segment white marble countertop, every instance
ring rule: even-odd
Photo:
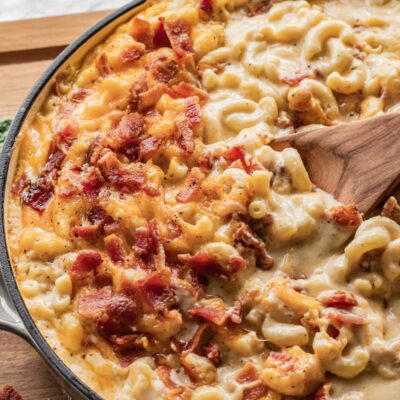
[[[0,21],[7,21],[41,17],[56,15],[67,14],[80,12],[111,9],[115,9],[127,3],[129,0],[0,0]]]

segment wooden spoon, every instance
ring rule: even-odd
[[[316,186],[333,195],[338,200],[346,204],[354,203],[363,214],[369,214],[379,203],[400,182],[400,113],[389,113],[381,116],[334,126],[287,135],[272,141],[271,146],[278,151],[290,146],[296,148],[301,156],[312,181]]]

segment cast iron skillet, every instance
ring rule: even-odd
[[[6,233],[6,222],[4,218],[8,195],[15,169],[19,148],[18,134],[33,117],[40,108],[54,84],[55,76],[70,64],[78,62],[86,55],[88,51],[107,37],[116,27],[130,18],[140,9],[145,0],[134,0],[103,19],[86,32],[61,53],[37,82],[21,106],[11,126],[0,157],[0,212],[2,216],[0,221],[0,330],[6,330],[18,334],[32,345],[44,359],[58,382],[69,396],[77,400],[100,400],[99,396],[84,384],[57,356],[37,329],[27,309],[16,284],[8,252]]]

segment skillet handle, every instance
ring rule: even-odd
[[[7,289],[6,289],[4,281],[0,270],[0,330],[8,331],[18,335],[30,343],[31,343],[31,338],[16,310]]]

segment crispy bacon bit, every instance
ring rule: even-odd
[[[160,366],[156,368],[156,372],[166,387],[171,388],[169,389],[176,388],[178,385],[172,380],[171,375],[171,368],[164,366]]]
[[[211,0],[201,0],[199,5],[199,9],[208,15],[211,15],[213,11],[213,1]]]
[[[185,203],[193,200],[200,194],[201,190],[201,185],[204,179],[205,179],[205,175],[201,172],[199,168],[195,167],[190,172],[186,178],[183,189],[176,195],[176,201],[181,203]]]
[[[163,94],[167,92],[167,86],[163,83],[158,83],[150,89],[140,94],[139,93],[139,98],[138,109],[141,111],[146,110],[150,108],[155,106]]]
[[[225,158],[231,163],[238,160],[242,165],[243,169],[247,172],[245,173],[251,174],[253,171],[258,169],[258,167],[247,163],[245,158],[246,154],[244,147],[241,145],[236,145],[238,146],[231,147],[227,152]]]
[[[247,384],[251,382],[257,381],[259,379],[259,375],[254,365],[248,362],[244,366],[239,372],[236,377],[235,379],[238,383],[243,384]]]
[[[200,124],[201,120],[201,110],[197,98],[193,97],[189,97],[184,100],[185,107],[185,115],[192,125]]]
[[[129,64],[139,59],[143,55],[145,50],[145,46],[141,43],[133,43],[131,46],[123,50],[120,55],[120,60],[125,64]]]
[[[212,157],[210,153],[206,151],[200,155],[200,156],[198,160],[199,167],[202,173],[207,173],[211,172],[212,168]]]
[[[282,77],[281,80],[291,86],[297,86],[302,80],[313,77],[313,75],[309,73],[302,73],[300,74],[296,74],[289,76]]]
[[[29,184],[29,180],[26,173],[24,172],[18,180],[14,183],[12,187],[11,192],[13,195],[20,196],[21,194]]]
[[[228,317],[227,310],[222,306],[212,304],[211,306],[203,305],[205,306],[199,305],[194,305],[188,312],[193,315],[201,318],[214,324],[218,326],[223,326],[226,322]]]
[[[382,216],[389,218],[400,224],[400,207],[395,197],[391,196],[387,201],[385,204],[381,213]]]
[[[129,33],[136,41],[144,44],[147,49],[153,48],[153,31],[150,23],[146,21],[136,17],[132,19],[130,28]]]
[[[135,241],[134,250],[137,255],[142,256],[148,256],[155,253],[159,247],[158,238],[152,232],[149,228],[138,228],[135,233]]]
[[[71,97],[71,101],[74,103],[80,103],[86,98],[89,93],[89,91],[85,89],[78,89],[73,93]]]
[[[136,334],[128,334],[124,335],[111,335],[108,340],[110,341],[114,350],[118,353],[122,354],[136,350],[143,350],[143,343],[144,335]],[[133,360],[127,364],[130,365]]]
[[[111,286],[107,286],[102,288],[91,293],[80,296],[78,303],[78,313],[83,317],[89,319],[95,319],[101,316],[104,311],[107,304],[110,300],[112,295]]]
[[[123,243],[122,239],[115,234],[112,234],[104,238],[104,242],[106,250],[109,256],[113,263],[118,263],[123,262],[126,256],[125,249],[124,251]]]
[[[233,275],[239,271],[244,268],[244,262],[243,258],[231,256],[228,261],[227,266],[222,266],[221,264],[215,256],[208,253],[199,252],[193,256],[187,255],[180,255],[179,258],[187,264],[191,268],[197,273],[202,275],[206,274],[209,275],[213,275],[221,277],[225,279],[231,279]]]
[[[55,143],[56,145],[60,145],[64,144],[68,147],[71,146],[76,137],[77,133],[77,129],[76,125],[72,123],[68,123],[61,129],[55,133]]]
[[[89,276],[94,274],[98,266],[101,264],[102,260],[100,253],[96,251],[81,251],[70,268],[69,273],[73,279],[79,280],[84,279]]]
[[[24,204],[29,206],[40,213],[44,211],[51,198],[53,194],[53,186],[49,180],[46,176],[42,176],[37,179],[34,183],[29,185],[28,190],[22,194],[22,200]]]
[[[23,400],[20,394],[10,385],[6,385],[2,387],[0,391],[0,400]]]
[[[351,325],[363,325],[367,323],[368,319],[362,316],[349,312],[345,310],[340,310],[328,309],[326,313],[327,318],[333,322],[346,324]]]
[[[162,143],[162,139],[155,137],[150,137],[140,142],[139,149],[139,160],[143,161],[148,159],[154,155],[158,150],[160,147]]]
[[[90,241],[95,239],[99,233],[100,231],[100,226],[98,225],[84,225],[82,226],[76,226],[72,228],[72,234],[77,237],[79,237],[85,240]]]
[[[231,321],[236,324],[240,324],[242,321],[243,309],[243,305],[241,301],[239,300],[235,300],[232,307],[229,312]]]
[[[184,21],[179,19],[172,22],[167,22],[165,25],[165,29],[170,42],[173,49],[177,54],[178,56],[182,57],[188,54],[193,53],[193,49],[192,44],[190,37],[190,28],[188,24]]]
[[[100,173],[97,169],[93,168],[90,168],[85,176],[82,180],[82,186],[84,195],[88,197],[89,198],[94,199],[98,196],[103,185],[104,181]]]
[[[221,362],[220,351],[218,344],[214,343],[209,343],[205,345],[204,346],[202,350],[203,355],[206,357],[216,366],[220,365]]]
[[[258,0],[260,1],[255,1],[248,3],[246,11],[248,16],[252,17],[263,13],[267,13],[271,7],[273,3],[273,0]]]
[[[362,222],[362,215],[358,211],[357,207],[354,205],[342,205],[335,207],[331,208],[327,213],[328,220],[333,222],[341,227],[347,228],[352,227],[358,227]]]
[[[154,33],[154,47],[157,48],[167,47],[171,47],[171,44],[166,33],[164,23],[164,18],[160,17]]]
[[[119,130],[117,134],[113,136],[113,140],[112,147],[116,149],[120,149],[139,144],[140,139],[139,139],[143,132],[145,126],[145,122],[144,118],[141,114],[137,113],[129,113],[124,116],[121,120],[119,126]]]
[[[165,274],[161,272],[153,272],[149,277],[145,279],[138,282],[140,288],[147,302],[152,309],[162,311],[160,310],[165,310],[174,303],[174,294],[171,286]]]
[[[180,82],[180,83],[171,87],[171,93],[172,97],[185,98],[191,97],[195,97],[195,96],[199,98],[199,100],[207,100],[209,96],[208,95],[205,91],[191,84],[184,82]]]
[[[329,397],[332,385],[330,382],[324,384],[312,395],[311,400],[329,400],[330,396]]]
[[[339,308],[344,309],[348,309],[353,307],[357,305],[358,303],[353,293],[349,292],[341,291],[335,291],[334,293],[328,296],[321,299],[320,298],[321,301],[325,306]]]
[[[55,171],[59,170],[63,161],[65,157],[65,155],[61,150],[57,149],[55,149],[49,156],[44,168],[43,172],[46,174],[50,174],[54,171]]]
[[[199,325],[195,333],[191,339],[185,344],[183,346],[179,344],[179,347],[182,347],[181,351],[190,352],[197,352],[198,350],[204,335],[207,330],[209,326],[207,323],[202,323],[204,324]]]
[[[183,150],[185,155],[189,155],[193,153],[195,148],[194,136],[193,131],[188,120],[187,119],[183,119],[176,122],[176,126],[177,126],[180,139],[179,142],[180,146]]]
[[[113,185],[118,188],[122,191],[130,193],[138,190],[143,187],[145,180],[145,173],[142,169],[138,169],[135,173],[130,172],[129,170],[125,169],[116,156],[114,152],[108,151],[101,158],[98,162],[99,167],[105,178],[109,182]]]
[[[168,48],[162,48],[148,55],[147,59],[148,57],[146,68],[149,71],[156,81],[167,84],[171,83],[172,79],[177,75],[181,68],[177,57],[173,50]]]
[[[144,185],[142,188],[143,192],[147,194],[148,196],[152,197],[156,197],[160,195],[161,194],[160,190],[152,186],[148,185]]]
[[[95,64],[99,74],[101,77],[105,77],[111,74],[112,72],[108,62],[108,58],[106,54],[104,53],[103,53],[97,57],[95,61]]]
[[[139,95],[144,92],[148,90],[147,75],[148,74],[144,71],[138,74],[129,90],[128,105],[130,107],[128,107],[131,112],[135,112],[138,111],[139,105]]]
[[[256,386],[251,388],[248,388],[244,389],[243,394],[243,400],[259,400],[264,399],[267,394],[268,394],[269,390],[268,386],[262,383],[261,383]]]
[[[256,233],[251,230],[250,226],[242,221],[235,222],[235,229],[233,237],[234,241],[241,246],[248,247],[255,249],[257,258],[256,262],[258,268],[265,270],[271,269],[274,263],[272,257],[268,253],[264,241],[258,237]]]

